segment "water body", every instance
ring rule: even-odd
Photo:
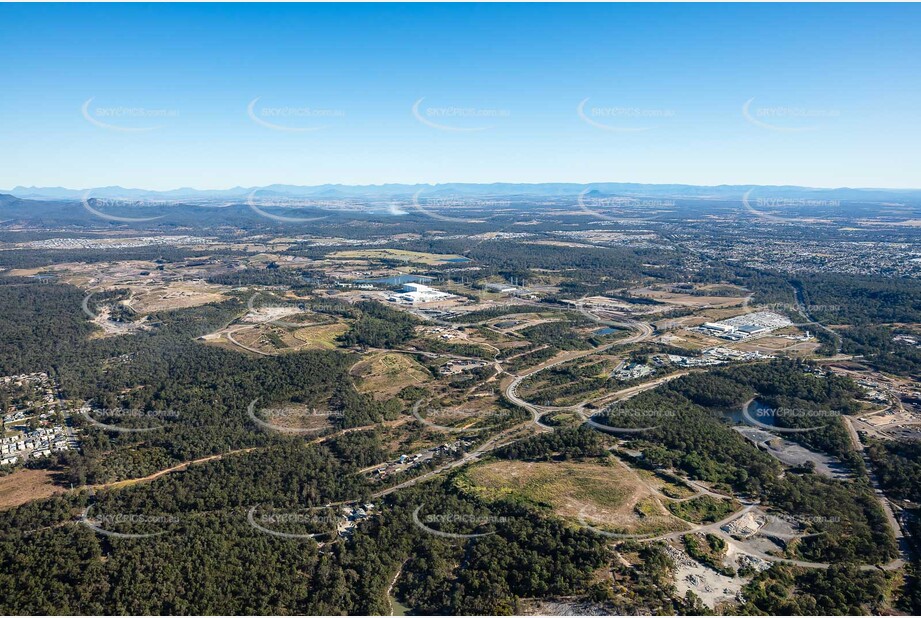
[[[606,328],[601,328],[595,331],[594,332],[599,335],[606,335],[618,332],[618,329],[610,327],[604,327]]]
[[[452,258],[444,260],[445,262],[454,263],[459,263],[473,261],[469,258],[465,257],[459,257],[457,258]]]
[[[776,426],[775,410],[760,400],[754,399],[749,406],[749,415],[764,425]],[[754,426],[744,418],[743,414],[744,404],[741,408],[723,412],[735,424],[742,424]]]

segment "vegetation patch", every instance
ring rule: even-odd
[[[722,574],[730,577],[736,575],[735,568],[724,566],[724,560],[728,549],[727,544],[723,539],[711,533],[705,535],[697,534],[687,534],[683,536],[683,541],[688,554],[694,559],[712,568]]]
[[[716,498],[707,494],[690,500],[670,502],[667,507],[672,514],[686,521],[698,524],[718,522],[723,519],[739,508],[739,504],[732,500]]]

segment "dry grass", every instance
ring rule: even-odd
[[[307,344],[301,347],[308,349],[332,349],[337,347],[337,339],[349,329],[349,325],[339,322],[333,323],[310,326],[296,330],[293,334],[294,338]]]
[[[579,521],[580,516],[591,525],[628,533],[647,534],[682,529],[681,523],[671,516],[658,499],[640,480],[636,474],[621,466],[610,466],[593,463],[497,461],[472,468],[459,481],[463,488],[487,500],[506,499],[519,500],[552,509],[557,516],[573,521]]]
[[[22,469],[6,476],[0,477],[0,509],[10,508],[21,505],[33,500],[42,499],[63,492],[64,488],[53,483],[53,473],[47,470],[29,469]]]
[[[452,259],[462,258],[463,256],[451,254],[438,254],[392,249],[365,249],[363,250],[355,250],[337,251],[326,256],[331,259],[385,259],[433,265],[443,264]]]
[[[744,297],[724,296],[700,296],[689,294],[685,294],[647,288],[639,288],[630,290],[632,294],[679,306],[694,308],[715,307],[737,307],[742,305],[744,301]]]
[[[379,353],[357,363],[351,368],[350,373],[356,380],[358,390],[363,393],[370,393],[377,399],[389,399],[396,395],[399,391],[408,386],[420,386],[432,380],[431,374],[409,355],[392,353]]]
[[[306,405],[290,403],[286,404],[269,406],[261,410],[261,413],[269,424],[288,429],[319,431],[333,426],[330,414],[327,410],[318,410]]]
[[[137,312],[143,314],[160,311],[181,309],[198,306],[214,302],[219,302],[225,299],[222,287],[201,282],[174,282],[166,285],[146,286],[131,286],[132,298],[129,306]]]

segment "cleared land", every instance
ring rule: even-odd
[[[740,296],[709,296],[665,291],[649,288],[630,289],[630,293],[636,296],[647,298],[670,304],[694,308],[714,308],[738,306],[744,302],[745,298]]]
[[[370,393],[377,399],[390,399],[407,386],[419,386],[432,380],[431,374],[409,355],[393,353],[381,353],[356,363],[349,372],[356,380],[357,389],[363,393]]]
[[[11,508],[34,500],[43,499],[64,491],[64,488],[54,484],[52,472],[46,470],[30,469],[22,469],[0,478],[0,509]]]
[[[330,412],[313,408],[302,404],[286,404],[266,407],[260,410],[266,421],[274,426],[301,431],[307,430],[318,431],[333,427],[332,416]]]
[[[126,304],[140,314],[193,307],[224,300],[223,287],[209,284],[198,281],[190,282],[175,282],[165,285],[143,286],[130,286],[131,292],[131,298]]]
[[[346,332],[349,328],[348,324],[341,322],[336,323],[315,325],[299,329],[293,332],[293,337],[298,340],[303,342],[307,345],[299,346],[299,349],[332,349],[337,347],[337,339]]]
[[[465,259],[463,256],[451,254],[437,254],[394,249],[365,249],[361,250],[349,250],[330,253],[327,257],[331,259],[363,259],[394,260],[432,265],[444,264],[453,261],[461,261]]]
[[[581,518],[592,525],[604,529],[632,534],[650,534],[681,530],[685,526],[669,514],[654,493],[630,470],[622,466],[572,462],[540,462],[498,461],[474,467],[458,480],[462,489],[474,493],[487,500],[514,499],[549,508],[558,516],[576,522]]]

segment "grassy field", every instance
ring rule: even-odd
[[[708,495],[704,495],[687,501],[670,503],[667,508],[675,515],[687,521],[699,524],[712,523],[723,519],[736,510],[740,508],[740,504],[734,501],[718,499]]]
[[[221,301],[225,299],[222,286],[193,281],[191,282],[172,282],[166,285],[144,286],[131,286],[132,297],[130,305],[137,313],[144,314],[153,312],[188,308]]]
[[[309,349],[332,349],[337,347],[337,338],[346,332],[349,328],[348,324],[341,322],[322,324],[307,327],[296,330],[292,334],[294,338],[307,344],[302,348]]]
[[[267,422],[278,427],[282,427],[291,429],[319,431],[333,426],[329,412],[324,410],[318,410],[304,404],[282,404],[268,407],[260,411]]]
[[[474,467],[456,480],[459,487],[489,501],[503,499],[516,500],[552,510],[556,515],[578,523],[580,516],[590,524],[600,528],[634,534],[650,534],[683,529],[683,525],[669,514],[656,497],[640,480],[636,474],[621,466],[609,466],[595,463],[497,461]]]
[[[57,493],[63,492],[64,488],[53,484],[53,473],[47,470],[29,469],[21,469],[11,474],[0,477],[0,509],[10,508],[30,501],[49,497]]]
[[[431,265],[444,264],[456,259],[461,260],[463,256],[451,254],[438,254],[392,249],[363,249],[361,250],[349,250],[330,253],[327,257],[331,259],[363,259],[394,260]]]
[[[356,380],[357,389],[363,393],[370,393],[377,399],[389,399],[408,386],[419,386],[433,380],[431,374],[409,355],[393,353],[376,354],[357,363],[351,368],[350,373]]]
[[[742,305],[744,301],[744,292],[739,288],[739,296],[699,296],[692,294],[686,294],[678,292],[673,292],[646,287],[644,288],[636,288],[629,291],[633,295],[651,299],[670,304],[693,308],[716,307],[737,307]],[[706,291],[702,287],[700,291]]]
[[[687,486],[679,483],[678,479],[670,480],[664,476],[654,472],[640,468],[634,468],[634,470],[644,481],[649,486],[653,487],[661,493],[666,496],[677,499],[687,498],[695,494],[694,490]]]

